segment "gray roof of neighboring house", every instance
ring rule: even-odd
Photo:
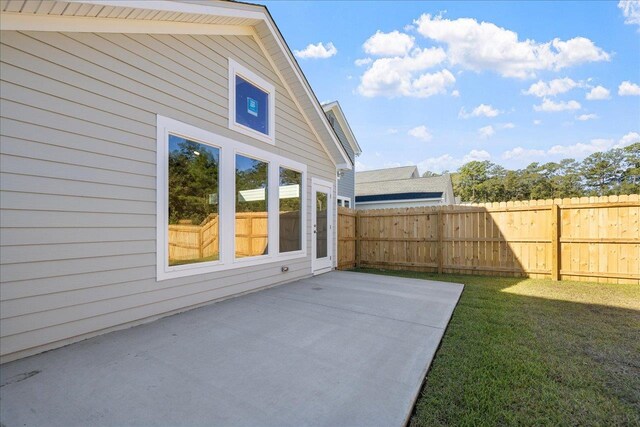
[[[417,166],[405,166],[403,167],[399,167],[367,171],[357,172],[356,175],[356,185],[368,183],[384,181],[385,182],[395,180],[401,180],[413,178],[415,176],[417,176]]]
[[[356,181],[356,196],[392,194],[411,193],[444,193],[451,184],[451,179],[449,174],[444,174],[440,176],[421,178],[399,179],[394,180],[366,182]],[[357,177],[361,173],[357,173]]]

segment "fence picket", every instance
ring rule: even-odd
[[[640,195],[625,196],[589,197],[446,206],[427,208],[410,208],[360,211],[340,207],[338,214],[339,268],[347,269],[359,266],[451,273],[527,276],[563,280],[592,280],[611,283],[640,283]]]

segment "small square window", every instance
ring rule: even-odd
[[[274,145],[275,95],[275,89],[273,85],[248,69],[229,58],[229,128],[236,131]]]

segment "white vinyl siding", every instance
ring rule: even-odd
[[[286,262],[290,272],[283,274],[279,262],[156,282],[156,114],[165,115],[197,127],[254,146],[307,165],[306,206],[310,203],[309,181],[312,176],[335,182],[335,167],[260,49],[251,36],[136,35],[2,31],[0,131],[2,138],[1,250],[2,282],[0,347],[3,361],[55,347],[103,331],[195,306],[209,301],[311,275],[310,256]],[[266,145],[228,128],[228,58],[232,58],[276,86],[276,145]],[[307,254],[311,239],[307,228]]]

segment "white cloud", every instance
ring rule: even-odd
[[[459,113],[459,118],[467,118],[484,116],[485,117],[495,117],[499,115],[500,111],[494,108],[490,105],[481,104],[473,109],[471,113],[467,113],[463,106]]]
[[[510,150],[504,152],[501,157],[506,160],[517,159],[529,159],[535,157],[540,157],[545,155],[545,151],[536,149],[529,149],[521,147],[515,147],[514,149]]]
[[[593,139],[586,143],[579,143],[567,145],[555,145],[546,150],[542,149],[534,149],[518,147],[504,152],[501,156],[504,160],[509,160],[532,161],[536,158],[546,157],[544,158],[554,157],[558,159],[565,158],[572,158],[580,160],[596,152],[600,152],[608,150],[612,148],[621,148],[636,142],[640,142],[640,134],[636,132],[629,132],[621,138],[617,142],[613,139]]]
[[[588,143],[578,143],[570,145],[556,145],[547,150],[547,154],[556,155],[560,155],[566,158],[582,158],[599,151],[605,151],[611,148],[614,144],[614,140],[610,139],[593,139]]]
[[[413,128],[408,131],[408,135],[424,141],[428,141],[432,139],[432,135],[427,128],[423,125]]]
[[[446,93],[447,88],[455,83],[455,78],[449,70],[444,69],[438,72],[421,74],[421,72],[442,62],[446,56],[443,50],[439,48],[427,48],[423,49],[415,48],[408,56],[400,57],[382,58],[375,60],[371,66],[362,76],[358,91],[361,95],[369,97],[382,96],[391,97],[406,96],[411,97],[424,98],[441,93]]]
[[[565,77],[566,78],[556,79],[546,82],[541,80],[531,85],[528,90],[522,92],[523,94],[536,96],[539,97],[555,96],[562,93],[565,93],[574,88],[579,86],[581,84],[569,78]]]
[[[533,120],[533,124],[535,125],[539,125],[543,122],[540,120],[539,120],[535,119],[537,120]]]
[[[583,121],[587,121],[596,119],[599,117],[595,114],[583,114],[581,115],[576,117],[576,120]]]
[[[574,100],[566,102],[555,102],[546,98],[545,98],[541,105],[534,105],[534,111],[555,112],[571,110],[577,110],[581,108],[581,104]]]
[[[590,92],[586,94],[586,99],[589,100],[602,100],[609,99],[610,97],[610,91],[602,86],[597,86],[593,88],[592,88]]]
[[[622,148],[635,143],[640,142],[640,134],[637,132],[629,132],[621,138],[615,146],[615,148]]]
[[[510,122],[508,123],[504,123],[499,125],[499,128],[502,129],[511,129],[515,128],[515,124],[514,124]]]
[[[495,129],[490,125],[478,129],[478,133],[480,137],[480,138],[485,139],[495,134]]]
[[[417,165],[421,173],[427,170],[439,173],[449,169],[451,171],[456,170],[462,165],[471,161],[482,161],[491,159],[491,155],[485,150],[472,150],[462,157],[458,158],[454,157],[449,154],[445,154],[441,156],[428,158],[418,163]]]
[[[357,66],[362,66],[370,64],[372,62],[372,58],[362,58],[360,59],[356,59],[353,63]]]
[[[451,92],[451,96],[454,97],[458,97],[460,96],[460,92],[458,90],[454,90]]]
[[[476,149],[472,150],[462,158],[462,164],[472,161],[479,161],[490,160],[491,156],[487,151],[483,150],[474,150]]]
[[[386,131],[387,134],[396,134],[398,133],[398,129],[392,128],[391,128]]]
[[[633,24],[640,25],[640,0],[622,0],[618,2],[618,6],[622,11],[625,18],[625,24]]]
[[[331,41],[325,44],[321,42],[314,44],[309,44],[305,49],[301,50],[294,50],[294,54],[299,58],[304,59],[325,59],[333,56],[337,54],[337,49]]]
[[[414,37],[395,30],[389,33],[385,33],[378,31],[368,39],[367,39],[363,45],[364,51],[369,54],[379,56],[402,56],[407,55],[414,45]]]
[[[618,91],[618,95],[623,96],[640,96],[640,86],[637,84],[633,83],[629,81],[623,81],[619,86]]]
[[[356,160],[355,163],[355,167],[356,171],[363,171],[368,170],[371,168],[367,165],[358,160]]]
[[[564,41],[557,38],[545,43],[539,43],[528,39],[520,41],[517,33],[488,22],[480,22],[470,18],[464,18],[453,20],[445,19],[441,16],[435,16],[424,14],[415,21],[419,33],[425,37],[447,45],[447,58],[451,64],[457,64],[474,71],[492,70],[505,77],[526,78],[534,77],[539,70],[558,70],[585,62],[608,61],[611,56],[585,37],[577,37]]]

